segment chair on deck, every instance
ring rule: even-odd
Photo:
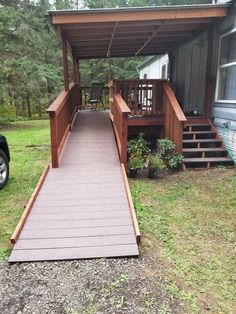
[[[93,83],[91,87],[90,98],[89,96],[88,105],[89,103],[92,109],[94,107],[95,111],[96,110],[98,105],[99,105],[100,103],[105,111],[105,107],[102,98],[103,91],[104,85],[103,83]]]

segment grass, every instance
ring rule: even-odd
[[[0,259],[6,258],[9,254],[11,250],[10,240],[9,240],[30,197],[46,164],[49,162],[49,156],[50,152],[49,145],[49,121],[45,120],[43,121],[27,121],[17,122],[9,124],[5,124],[3,129],[0,130],[0,133],[6,136],[9,146],[11,155],[10,170],[10,176],[8,184],[4,189],[0,191]]]
[[[157,260],[156,266],[158,270],[160,259],[167,271],[169,280],[166,285],[166,290],[172,298],[177,298],[189,304],[190,313],[235,313],[235,284],[236,280],[235,271],[236,264],[235,253],[236,176],[235,171],[219,167],[218,169],[206,171],[190,171],[174,174],[164,178],[155,180],[142,179],[130,180],[133,198],[144,240],[140,250],[145,257],[150,253],[153,261]],[[49,121],[29,121],[6,124],[0,132],[7,137],[11,151],[10,177],[8,185],[0,193],[0,259],[4,259],[9,255],[11,248],[9,240],[42,172],[43,168],[49,161]],[[129,279],[126,275],[121,274],[116,282],[110,284],[107,288],[108,294]],[[125,300],[121,298],[114,301],[118,310],[122,307]],[[159,313],[169,313],[169,306],[164,302]],[[151,305],[155,300],[149,299],[147,306]]]
[[[235,170],[219,169],[205,171],[192,171],[172,175],[163,179],[151,180],[131,180],[131,187],[134,203],[137,211],[139,223],[143,234],[151,235],[152,250],[153,254],[160,254],[167,266],[172,282],[168,292],[178,295],[182,299],[189,302],[192,313],[201,313],[205,312],[216,313],[236,313],[235,302],[236,295],[235,282],[236,278],[235,273],[236,260],[235,255],[235,246],[236,180]],[[176,279],[176,285],[172,284]]]

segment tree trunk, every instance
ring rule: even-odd
[[[28,117],[31,118],[32,116],[31,106],[29,94],[27,94],[27,99],[26,97],[27,105]]]

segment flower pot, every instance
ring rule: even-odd
[[[138,170],[136,169],[129,169],[129,177],[132,178],[136,178],[138,173]]]

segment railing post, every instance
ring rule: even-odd
[[[57,118],[55,113],[54,112],[50,112],[50,121],[51,139],[51,154],[52,164],[52,168],[58,168],[58,143],[57,136],[58,132],[57,127]]]
[[[122,116],[122,133],[121,150],[121,163],[125,163],[123,164],[126,165],[127,159],[127,147],[128,129],[128,117],[127,113],[123,113]]]

